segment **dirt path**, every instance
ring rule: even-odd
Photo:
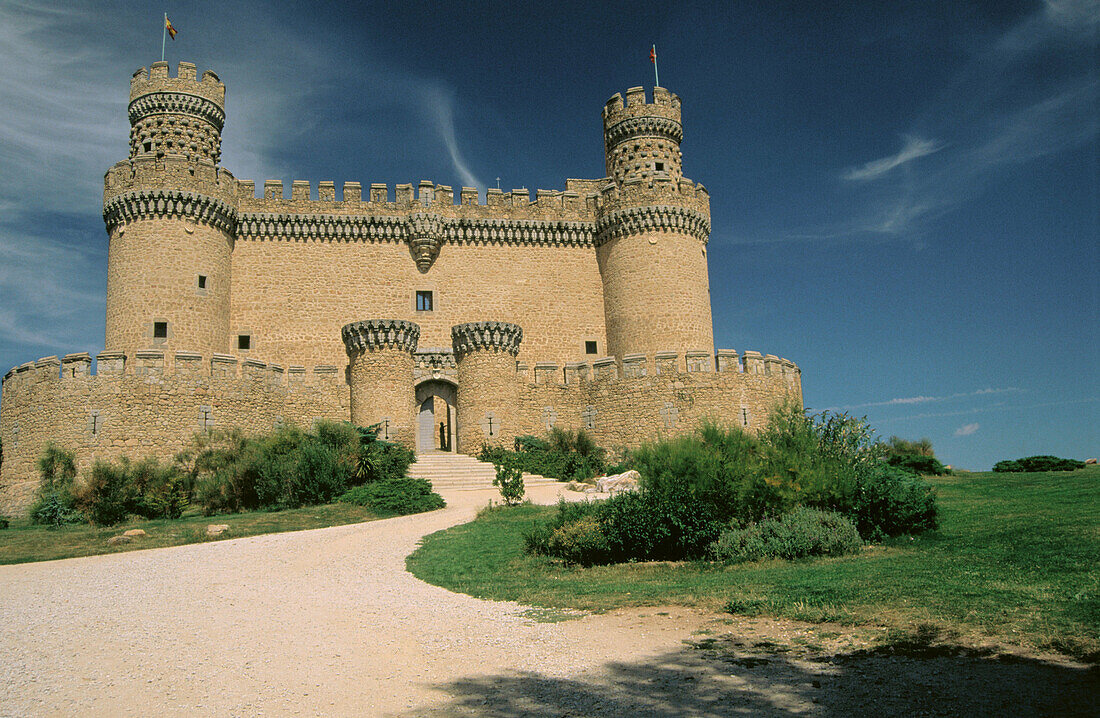
[[[864,672],[820,655],[795,656],[735,639],[758,629],[681,609],[626,611],[556,623],[537,623],[517,604],[481,601],[423,583],[404,571],[404,559],[423,535],[470,519],[491,494],[471,491],[451,496],[445,511],[359,525],[0,568],[0,715],[504,715],[567,716],[628,714],[730,715],[734,713],[836,715],[884,694],[885,667]],[[974,687],[956,692],[979,712],[1031,700],[1033,714],[1082,710],[1097,675],[1077,667],[1025,661],[1008,664],[981,657],[919,657],[909,672],[928,676],[917,694],[894,692],[879,714],[910,715],[949,675],[956,684],[962,660],[975,663],[967,673],[1007,684],[991,703],[975,703]],[[538,490],[537,500],[554,501],[556,486]],[[863,666],[887,659],[868,655]]]

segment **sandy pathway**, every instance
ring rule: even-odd
[[[404,571],[404,560],[423,535],[470,519],[492,492],[454,493],[444,511],[365,524],[51,562],[0,567],[0,716],[397,715],[587,716],[592,715],[849,715],[861,708],[883,715],[920,715],[932,695],[940,696],[927,715],[948,715],[1030,706],[1075,714],[1096,688],[1095,672],[1024,661],[1007,666],[982,658],[935,657],[913,659],[897,687],[898,663],[876,656],[850,664],[813,656],[796,658],[732,640],[756,629],[742,622],[714,648],[684,648],[694,629],[722,631],[720,620],[683,609],[625,611],[557,623],[535,623],[517,604],[483,601],[425,584]],[[958,677],[972,676],[984,689],[1003,682],[1001,691],[978,693]],[[557,487],[536,489],[535,500],[554,501]]]

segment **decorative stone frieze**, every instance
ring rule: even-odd
[[[609,148],[622,141],[642,136],[667,138],[678,144],[683,140],[682,124],[672,119],[652,116],[642,116],[629,118],[616,123],[605,130],[605,145]]]
[[[709,218],[702,213],[684,207],[661,205],[624,208],[600,216],[596,223],[595,245],[599,246],[614,238],[654,231],[666,232],[675,231],[694,237],[704,244],[708,243],[711,227]]]
[[[418,384],[421,380],[446,378],[455,381],[457,376],[457,366],[452,349],[438,348],[426,348],[415,351],[413,355],[414,363],[414,382]]]
[[[348,355],[358,352],[371,351],[386,348],[395,348],[410,352],[415,352],[420,334],[420,327],[415,323],[403,320],[385,319],[377,319],[350,323],[343,327],[341,332]]]
[[[518,354],[519,348],[523,335],[522,328],[515,324],[491,321],[460,324],[452,327],[452,338],[454,353],[458,356],[474,351],[485,350],[510,353],[514,356]]]
[[[154,218],[185,218],[223,230],[232,232],[236,225],[237,213],[235,208],[216,198],[191,192],[163,189],[152,189],[124,193],[107,199],[104,203],[103,217],[109,233],[120,225],[139,219]]]
[[[158,91],[140,96],[131,101],[128,108],[130,124],[135,124],[149,115],[164,114],[180,114],[196,116],[210,123],[220,132],[224,128],[225,116],[224,109],[208,99],[185,93],[175,92],[162,92]]]

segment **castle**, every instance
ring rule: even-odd
[[[259,432],[290,423],[307,428],[319,417],[380,426],[384,437],[419,451],[446,449],[474,455],[484,442],[510,444],[516,435],[543,433],[554,425],[585,429],[604,447],[632,447],[647,439],[692,429],[704,417],[755,429],[781,399],[802,403],[800,372],[791,361],[751,351],[715,350],[708,285],[709,194],[681,173],[681,100],[663,88],[632,88],[609,99],[602,112],[607,177],[566,180],[563,190],[462,190],[422,181],[417,186],[344,183],[339,198],[333,182],[292,182],[288,199],[282,181],[265,181],[259,197],[253,181],[239,180],[219,164],[226,89],[216,74],[182,62],[173,78],[165,61],[136,71],[129,90],[130,154],[105,174],[103,214],[109,239],[105,350],[93,359],[87,352],[44,358],[15,367],[4,376],[0,406],[0,514],[26,510],[37,486],[36,459],[48,439],[75,451],[81,467],[98,458],[172,456],[201,431],[217,426]]]

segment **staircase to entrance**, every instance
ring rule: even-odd
[[[448,490],[452,491],[492,489],[496,471],[492,463],[480,461],[467,455],[440,451],[430,451],[417,454],[417,460],[409,467],[408,476],[415,478],[426,478],[430,480],[435,490]],[[544,485],[559,485],[558,480],[524,472],[525,487]]]

